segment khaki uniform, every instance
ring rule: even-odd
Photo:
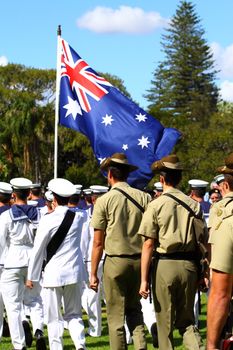
[[[146,349],[146,345],[144,327],[139,294],[140,282],[140,257],[142,246],[142,239],[137,234],[143,213],[128,199],[121,193],[113,189],[118,186],[133,197],[145,210],[150,199],[147,194],[139,190],[132,188],[125,182],[117,182],[109,192],[98,198],[95,205],[92,219],[90,225],[95,228],[105,231],[105,250],[106,256],[103,277],[106,301],[110,343],[111,350],[122,350],[127,348],[124,325],[125,317],[128,326],[133,338],[135,349]]]
[[[156,267],[152,273],[153,285],[153,294],[158,328],[159,350],[169,350],[174,348],[173,339],[173,327],[175,326],[183,337],[183,342],[186,348],[191,350],[202,349],[202,342],[198,331],[195,327],[193,308],[197,282],[197,267],[195,261],[191,260],[196,249],[196,243],[191,224],[188,210],[171,198],[163,194],[168,193],[173,195],[189,205],[194,212],[198,213],[200,209],[200,204],[184,194],[177,189],[173,188],[166,191],[157,199],[149,204],[148,208],[144,214],[139,230],[139,234],[148,237],[155,239],[155,247],[159,257],[156,261]],[[183,257],[182,252],[186,252],[187,256]],[[203,230],[206,224],[203,218]]]
[[[229,217],[223,220],[218,230],[218,233],[215,238],[212,250],[212,258],[210,266],[212,268],[228,274],[233,274],[233,216],[229,216]]]
[[[218,235],[220,227],[222,223],[224,218],[229,216],[233,214],[233,192],[230,192],[225,196],[218,202],[214,203],[212,207],[211,207],[208,224],[209,232],[209,243],[213,244],[215,240],[216,235]]]

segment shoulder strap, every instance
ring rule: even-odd
[[[233,200],[233,197],[230,197],[229,201],[226,203],[224,207],[227,207],[229,203],[230,204]]]
[[[120,192],[128,198],[126,199],[129,199],[139,210],[140,208],[140,210],[143,214],[145,210],[144,209],[138,202],[127,193],[121,189],[117,187],[114,187],[113,190],[116,190]]]
[[[189,205],[184,202],[178,198],[173,195],[169,193],[165,193],[162,195],[165,195],[171,198],[180,204],[187,210],[191,213],[191,215],[195,217],[196,218],[201,218],[201,208],[200,211],[197,215],[189,206]]]
[[[63,241],[73,222],[75,216],[75,212],[71,211],[72,210],[67,210],[67,211],[62,222],[59,227],[57,231],[52,238],[49,243],[47,247],[47,256],[46,263],[48,263],[50,259],[51,259],[58,249]]]

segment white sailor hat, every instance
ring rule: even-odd
[[[85,195],[87,195],[88,196],[92,194],[92,190],[89,188],[85,189],[83,189],[84,196]]]
[[[221,182],[225,180],[224,174],[220,174],[214,177],[214,183],[215,181],[218,186]]]
[[[10,180],[10,184],[12,185],[13,189],[27,189],[31,188],[32,184],[32,181],[26,178],[20,177],[16,177],[18,178],[14,178]]]
[[[163,187],[161,182],[157,182],[155,183],[154,184],[155,190],[153,191],[161,191],[162,192],[163,191]]]
[[[203,188],[207,187],[208,183],[207,181],[196,179],[192,179],[188,181],[188,182],[192,189],[193,188]]]
[[[49,191],[46,191],[44,195],[46,200],[52,202],[54,198],[53,193],[52,195],[52,191],[48,190]]]
[[[94,185],[90,186],[90,188],[92,192],[92,194],[102,194],[108,192],[109,188],[107,186],[97,185]]]
[[[54,193],[62,197],[69,197],[74,194],[76,193],[76,189],[73,183],[72,184],[69,180],[61,178],[57,178],[50,180],[48,184],[48,189]]]
[[[82,187],[84,187],[80,184],[76,184],[74,185],[76,189],[76,194],[80,194],[82,191]]]
[[[40,188],[41,187],[41,183],[32,183],[31,188]]]
[[[4,182],[0,182],[0,193],[7,194],[11,194],[13,191],[12,186],[8,183]]]

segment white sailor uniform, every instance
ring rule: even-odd
[[[81,290],[83,280],[87,279],[85,272],[80,246],[80,242],[82,227],[86,219],[84,211],[76,212],[74,220],[69,230],[59,248],[45,267],[43,277],[43,282],[48,331],[50,350],[63,350],[62,339],[64,328],[64,321],[67,322],[69,331],[76,348],[85,348],[85,340],[84,325],[82,320],[81,299]],[[63,219],[68,209],[68,206],[57,206],[51,214],[43,216],[39,224],[35,241],[29,264],[28,273],[28,280],[35,281],[39,281],[43,261],[46,256],[46,249],[51,237],[55,234]],[[61,312],[62,297],[64,305],[63,316]]]

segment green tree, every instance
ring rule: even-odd
[[[0,128],[0,138],[1,142],[0,157],[1,161],[5,166],[5,177],[22,176],[26,176],[31,178],[35,181],[40,181],[48,176],[52,163],[48,160],[45,168],[41,165],[50,153],[51,134],[53,136],[54,114],[54,104],[55,74],[55,70],[42,70],[31,68],[27,68],[23,65],[9,64],[4,67],[0,67],[0,115],[1,119]]]
[[[209,117],[217,109],[218,95],[218,89],[215,84],[216,72],[211,51],[204,38],[204,31],[200,23],[200,20],[195,11],[194,5],[190,2],[186,1],[181,1],[175,15],[172,18],[170,24],[162,38],[161,44],[164,54],[164,59],[158,66],[153,75],[152,85],[146,96],[149,102],[149,109],[151,113],[155,113],[166,124],[177,126],[187,124],[190,122],[200,122],[201,127],[208,127]]]

